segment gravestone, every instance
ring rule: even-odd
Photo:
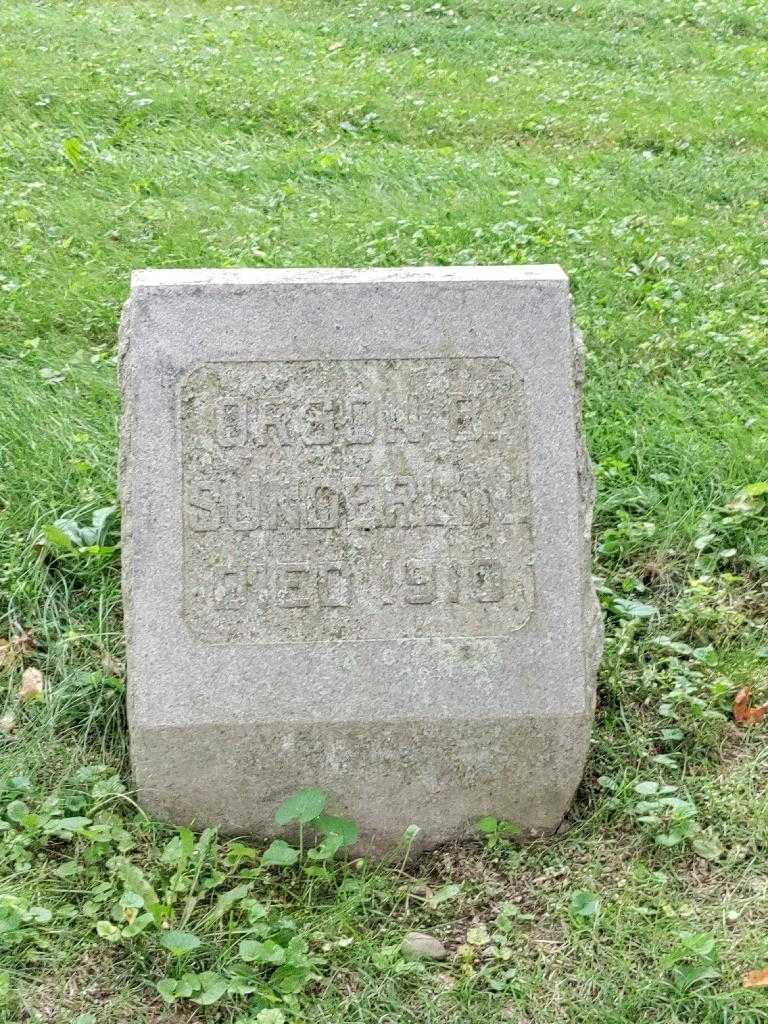
[[[592,480],[580,425],[581,349],[572,321],[567,277],[557,266],[331,270],[144,271],[135,273],[122,327],[124,571],[133,770],[141,804],[161,819],[261,837],[273,832],[273,810],[288,795],[310,785],[327,790],[336,809],[359,821],[362,849],[380,853],[416,824],[426,847],[460,835],[470,819],[493,814],[536,834],[557,830],[580,779],[589,741],[602,630],[590,574]]]

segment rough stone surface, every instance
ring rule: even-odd
[[[401,951],[404,957],[411,959],[422,959],[443,960],[447,959],[447,951],[443,943],[427,933],[411,932],[406,935],[401,944]]]
[[[460,835],[469,819],[493,813],[537,834],[557,829],[580,778],[589,740],[602,631],[588,560],[593,483],[580,429],[581,343],[572,326],[567,278],[557,266],[375,270],[148,271],[135,273],[121,331],[121,375],[124,403],[121,475],[132,760],[140,801],[160,818],[257,836],[272,833],[272,812],[284,797],[306,786],[320,786],[361,825],[363,850],[383,851],[415,823],[427,847]]]

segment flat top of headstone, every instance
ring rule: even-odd
[[[232,285],[243,286],[279,283],[320,285],[342,283],[357,285],[365,283],[425,283],[497,281],[512,282],[567,281],[567,275],[558,264],[535,265],[520,265],[427,266],[387,268],[264,268],[206,269],[143,269],[132,272],[131,283],[132,289],[204,285]]]

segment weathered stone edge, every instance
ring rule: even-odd
[[[592,575],[592,526],[596,491],[594,471],[586,444],[583,421],[583,391],[585,376],[585,349],[582,331],[577,327],[572,311],[571,324],[575,396],[576,430],[579,493],[581,498],[584,590],[583,601],[583,620],[585,655],[585,675],[588,692],[590,714],[594,712],[596,696],[597,675],[602,653],[604,632],[602,614]]]
[[[130,293],[121,311],[118,335],[118,378],[121,395],[120,435],[118,467],[118,489],[121,508],[121,585],[126,652],[128,689],[128,702],[131,700],[131,681],[133,677],[132,654],[132,554],[133,544],[132,481],[134,401],[132,335],[135,304]]]

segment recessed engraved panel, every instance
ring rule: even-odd
[[[491,357],[382,360],[260,361],[205,364],[186,379],[180,396],[183,443],[184,617],[196,636],[206,642],[276,643],[421,638],[503,636],[521,627],[530,615],[533,599],[531,516],[527,466],[526,420],[522,382],[508,363]]]

